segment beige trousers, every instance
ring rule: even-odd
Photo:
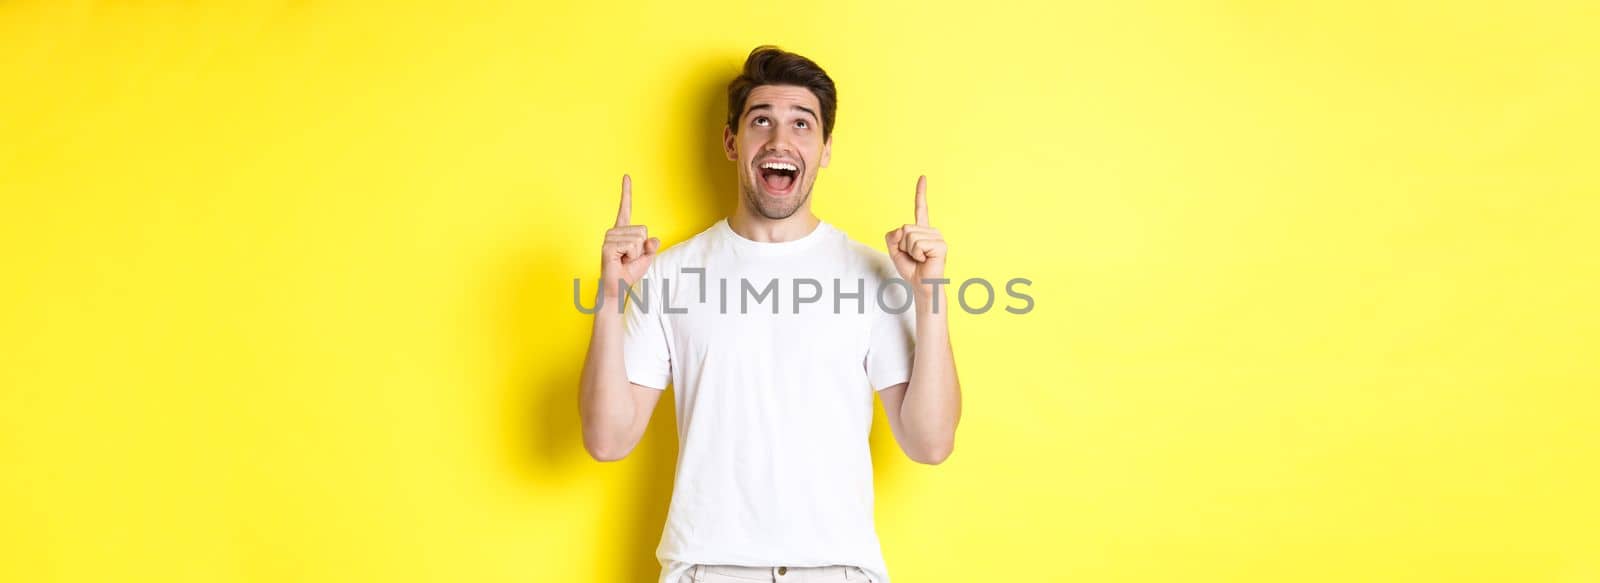
[[[779,583],[872,583],[867,574],[860,568],[845,566],[807,567],[758,567],[715,565],[694,565],[688,571],[680,583],[749,583],[754,582]]]

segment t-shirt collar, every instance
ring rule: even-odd
[[[739,250],[762,255],[786,255],[795,253],[805,250],[823,238],[827,233],[832,231],[832,226],[821,220],[811,232],[800,238],[788,241],[778,242],[762,242],[748,239],[735,232],[725,218],[717,222],[714,228],[721,237]]]

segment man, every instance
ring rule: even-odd
[[[760,581],[889,581],[873,521],[872,470],[868,439],[872,417],[872,390],[880,397],[897,444],[914,461],[937,465],[951,453],[960,412],[960,392],[949,338],[943,277],[947,246],[928,218],[924,177],[916,182],[914,221],[886,233],[887,254],[855,242],[811,213],[810,196],[819,170],[829,164],[836,99],[834,82],[810,59],[772,47],[757,47],[729,87],[729,114],[722,141],[728,159],[736,162],[741,195],[734,213],[693,238],[658,253],[660,242],[631,221],[631,179],[624,175],[619,212],[602,245],[602,290],[579,392],[585,448],[599,461],[621,460],[638,444],[664,387],[674,385],[680,447],[672,502],[657,555],[663,566],[660,583]]]

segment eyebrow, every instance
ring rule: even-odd
[[[764,109],[769,111],[775,108],[769,103],[759,103],[749,107],[745,114],[747,116],[755,111]],[[814,120],[820,118],[813,109],[798,105],[792,105],[791,108],[796,109],[811,115]]]

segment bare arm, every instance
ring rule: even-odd
[[[579,403],[584,447],[598,461],[619,461],[633,450],[644,433],[662,391],[628,382],[623,356],[624,326],[621,313],[616,309],[622,302],[616,282],[621,279],[631,286],[645,273],[659,246],[659,239],[648,238],[645,226],[631,224],[631,178],[624,175],[622,196],[615,226],[608,230],[602,250],[601,287],[602,307],[595,312],[592,334],[580,382]]]
[[[909,382],[883,389],[879,393],[895,437],[901,448],[912,460],[927,464],[940,464],[953,452],[956,431],[961,413],[961,394],[948,329],[949,304],[943,289],[920,283],[925,280],[942,278],[947,248],[941,234],[929,225],[925,177],[918,180],[915,212],[917,222],[889,232],[886,236],[890,254],[902,278],[913,284],[916,309],[916,324],[914,359]]]
[[[626,457],[638,443],[645,431],[662,391],[631,383],[627,380],[622,353],[623,324],[621,315],[607,306],[595,312],[593,330],[580,384],[579,408],[582,419],[584,446],[592,457],[600,461],[615,461]],[[608,305],[615,305],[615,298],[606,299]]]

